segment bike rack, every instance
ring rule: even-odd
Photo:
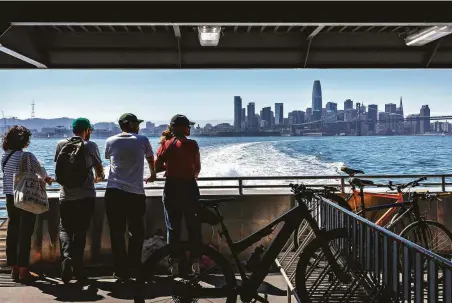
[[[349,247],[355,268],[349,271],[358,276],[354,286],[350,286],[345,296],[341,297],[341,302],[348,302],[347,298],[357,295],[359,288],[371,298],[365,301],[370,303],[372,299],[387,302],[407,302],[452,303],[452,262],[405,239],[357,215],[342,208],[329,200],[318,197],[317,206],[312,215],[318,220],[320,226],[328,230],[339,228],[346,228],[350,236]],[[312,238],[304,225],[298,234],[304,236],[297,251],[293,251],[295,246],[293,242],[288,244],[286,252],[282,253],[275,262],[278,267],[288,286],[287,294],[289,303],[293,294],[298,303],[299,301],[294,283],[295,270],[299,255]],[[319,275],[315,283],[319,285],[326,276]],[[315,302],[314,296],[311,301]]]
[[[294,237],[292,236],[286,245],[286,251],[280,254],[280,255],[275,261],[276,265],[284,279],[287,285],[287,294],[288,302],[291,303],[292,295],[298,303],[302,303],[300,299],[297,294],[295,286],[295,276],[296,268],[299,258],[299,256],[307,245],[314,239],[314,233],[309,229],[309,225],[305,222],[303,222],[299,230],[297,237],[301,240],[298,248],[295,250],[295,244],[293,240]],[[312,209],[312,214],[314,218],[316,218],[317,222],[321,222],[321,217],[319,212],[320,208],[318,202],[319,201],[311,201],[310,205],[308,205],[308,209]]]

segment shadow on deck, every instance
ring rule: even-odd
[[[4,273],[0,274],[0,302],[21,302],[21,300],[43,302],[96,302],[100,301],[105,302],[134,302],[136,285],[133,281],[129,283],[122,283],[117,281],[110,276],[106,275],[99,275],[99,273],[104,274],[102,271],[97,271],[98,276],[90,272],[89,277],[83,285],[72,283],[64,285],[58,275],[52,274],[43,274],[39,280],[33,284],[28,286],[19,284],[11,280],[9,274]],[[286,285],[282,277],[283,276],[270,274],[266,279],[259,289],[259,293],[268,295],[269,302],[287,302],[287,296]],[[158,289],[158,298],[154,298],[156,291],[152,291],[150,287],[146,287],[144,294],[144,299],[148,302],[160,302],[164,297],[169,296],[169,289]],[[224,299],[214,299],[209,302],[224,302]],[[239,296],[236,302],[241,302]]]

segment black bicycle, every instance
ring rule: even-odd
[[[243,302],[269,302],[258,294],[259,287],[269,272],[275,260],[283,250],[293,233],[302,221],[306,221],[314,233],[315,238],[310,245],[310,253],[318,253],[319,248],[330,269],[330,273],[338,280],[345,284],[351,283],[352,278],[337,258],[337,250],[332,250],[332,242],[348,243],[346,229],[341,229],[326,231],[320,228],[311,214],[309,207],[304,203],[300,203],[290,210],[260,230],[240,241],[233,242],[219,210],[220,206],[226,202],[233,200],[233,198],[205,200],[200,201],[204,209],[210,213],[209,225],[219,225],[219,235],[226,241],[231,253],[228,257],[224,257],[219,251],[211,246],[203,245],[201,251],[203,261],[200,274],[194,274],[191,269],[190,255],[191,243],[183,242],[180,247],[186,257],[179,261],[179,275],[175,277],[171,275],[169,258],[170,248],[168,244],[154,252],[144,261],[142,273],[137,280],[138,289],[135,302],[140,302],[144,297],[146,290],[150,291],[151,302],[209,302],[213,299],[222,299],[228,303],[236,302],[238,295]],[[268,247],[257,246],[245,264],[240,263],[239,254],[274,232],[276,228],[282,222],[281,227]],[[311,302],[302,274],[298,274],[297,283],[298,294],[303,302]],[[314,193],[299,185],[291,185],[293,193],[301,202],[307,196]],[[306,273],[306,263],[302,263],[299,272]],[[241,280],[237,281],[233,265],[237,268]],[[304,255],[303,260],[308,260],[315,256]],[[146,288],[146,284],[151,287]]]

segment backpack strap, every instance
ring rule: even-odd
[[[10,152],[10,153],[5,159],[2,163],[2,172],[4,172],[6,165],[9,160],[16,151],[15,149],[14,151]]]

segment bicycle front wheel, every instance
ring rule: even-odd
[[[323,240],[328,242],[328,246],[332,252],[336,263],[338,264],[341,271],[349,276],[350,280],[345,283],[341,278],[337,277],[329,261],[325,255],[322,246],[322,239],[316,238],[306,247],[301,256],[297,266],[295,280],[298,295],[301,301],[306,303],[339,301],[342,302],[365,302],[370,300],[369,291],[370,286],[364,287],[368,282],[363,274],[354,272],[356,267],[353,263],[353,253],[350,238],[346,229],[335,229],[324,234]]]
[[[201,249],[201,269],[199,274],[194,274],[192,270],[192,265],[190,259],[190,243],[184,242],[180,244],[181,250],[185,252],[185,257],[178,261],[178,270],[179,274],[174,275],[174,264],[170,264],[169,257],[170,249],[169,245],[164,246],[155,251],[145,260],[139,282],[139,297],[146,298],[146,302],[182,302],[186,303],[199,302],[214,302],[235,303],[237,299],[236,284],[236,279],[233,271],[227,260],[215,249],[204,244]]]

